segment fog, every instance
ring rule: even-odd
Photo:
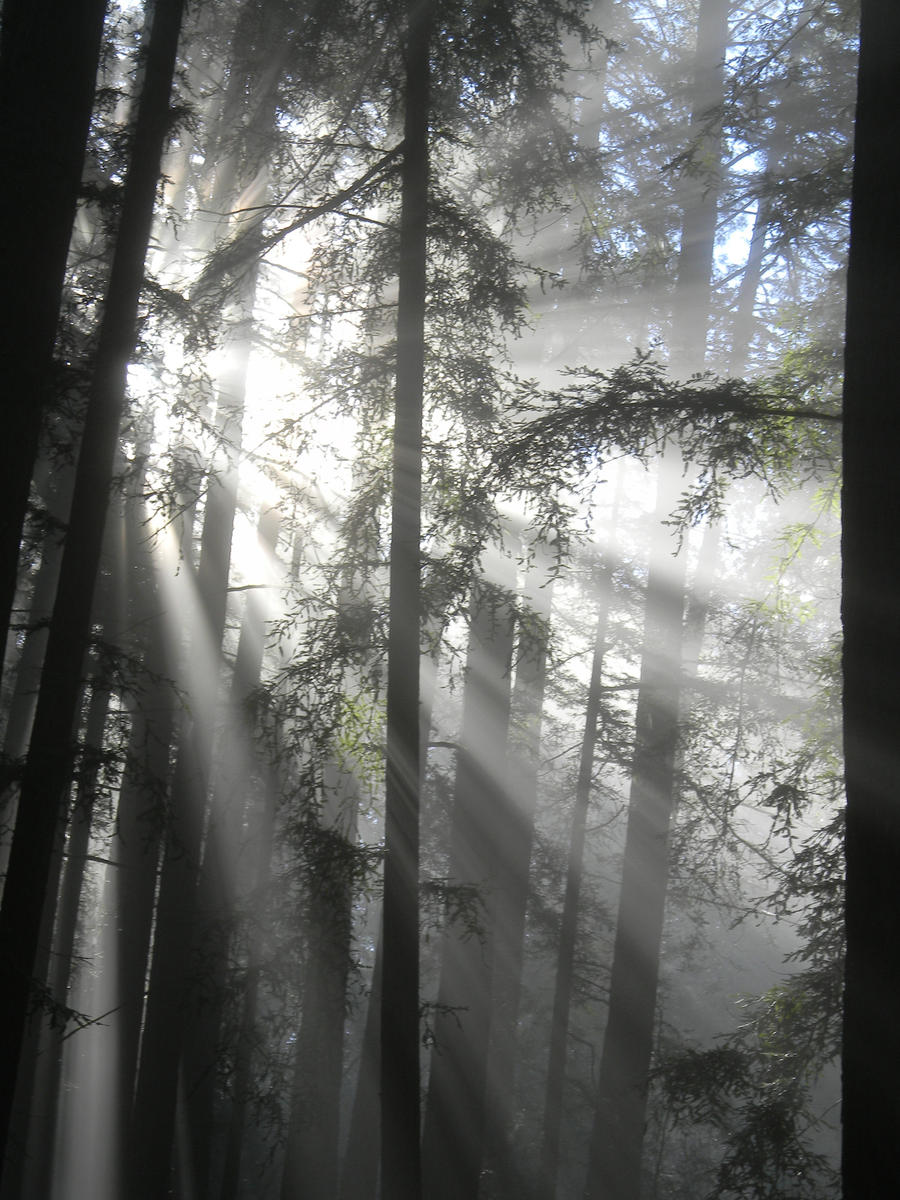
[[[838,615],[838,420],[856,27],[840,2],[413,4],[279,1],[191,5],[184,14],[86,627],[70,632],[79,674],[61,788],[36,793],[53,814],[46,866],[35,866],[41,932],[9,961],[30,982],[0,1200],[712,1200],[713,1197],[837,1197],[841,806]],[[153,13],[135,3],[110,5],[58,320],[51,401],[33,471],[4,676],[3,863],[45,861],[24,844],[29,782],[44,743],[28,733],[43,694],[57,690],[46,631],[71,601],[58,587],[61,558],[79,544],[73,496],[87,467],[94,372],[113,306],[126,199],[140,164],[134,116],[156,68],[142,65]],[[415,54],[429,85],[425,192],[414,190]],[[405,353],[420,354],[421,431],[400,430]],[[418,221],[425,241],[418,344],[409,324]],[[384,907],[385,861],[408,881],[397,908]]]

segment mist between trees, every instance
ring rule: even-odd
[[[0,14],[0,139],[9,179],[0,201],[4,407],[0,597],[9,629],[2,669],[1,1200],[570,1200],[818,1200],[900,1195],[893,1003],[898,965],[896,522],[897,161],[900,19],[889,0],[863,0],[863,23],[854,0],[593,0],[331,0],[134,0],[5,0]],[[846,426],[842,665],[840,536],[842,424]],[[848,839],[847,990],[844,1004],[845,791]]]

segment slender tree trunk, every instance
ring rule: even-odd
[[[900,107],[896,101],[900,76],[900,7],[892,0],[863,0],[852,198],[846,334],[843,511],[844,746],[847,793],[846,832],[846,958],[843,1036],[843,1200],[895,1195],[900,1189],[900,1096],[895,1067],[900,1058],[900,1028],[895,1011],[900,984],[900,629],[896,615],[900,609],[900,529],[896,520],[900,502],[900,425],[897,418],[900,370],[895,344],[900,321],[900,229],[897,222],[897,198],[900,193]]]
[[[241,1182],[241,1163],[249,1097],[253,1087],[252,1073],[257,1032],[258,1007],[262,957],[259,939],[251,937],[240,1026],[238,1033],[232,1094],[232,1106],[227,1130],[220,1200],[237,1200]],[[271,768],[266,773],[262,791],[261,811],[255,823],[257,838],[253,882],[256,895],[261,896],[269,882],[275,826],[276,800],[275,773]]]
[[[611,580],[611,562],[602,565],[598,574],[598,611],[573,813],[563,906],[558,942],[553,1005],[550,1029],[550,1044],[546,1085],[540,1176],[538,1193],[542,1200],[552,1200],[556,1193],[569,1020],[574,979],[575,956],[587,821],[593,780],[594,758],[600,712],[603,668],[607,637]]]
[[[492,972],[494,949],[494,871],[503,854],[507,747],[510,712],[510,680],[514,618],[508,591],[480,581],[473,589],[472,612],[461,731],[457,754],[448,879],[460,912],[448,920],[442,937],[440,975],[423,1137],[424,1192],[428,1200],[451,1200],[463,1196],[476,1196],[485,1152],[486,1122],[486,1068],[490,1031]]]
[[[132,721],[117,809],[116,831],[111,850],[118,869],[109,878],[114,892],[108,908],[116,914],[116,1011],[113,1019],[117,1040],[118,1093],[123,1117],[116,1132],[119,1148],[118,1179],[125,1179],[127,1127],[134,1094],[160,848],[170,777],[170,756],[176,721],[176,697],[163,596],[157,567],[132,500],[128,505],[129,569],[135,603],[131,611],[133,625],[145,635],[142,657],[143,677],[138,697],[132,701]]]
[[[0,629],[7,630],[15,591],[19,544],[26,513],[31,475],[37,453],[43,413],[52,395],[53,350],[68,251],[91,116],[106,0],[73,0],[62,5],[50,0],[5,0],[0,18],[0,160],[4,165],[4,184],[0,192],[0,255],[6,283],[0,291],[0,376],[5,390],[4,435],[0,447]]]
[[[375,1200],[379,1182],[380,1114],[379,1109],[380,1077],[381,1073],[380,1040],[383,980],[383,935],[380,923],[373,967],[372,983],[366,1015],[362,1046],[341,1177],[340,1200]],[[441,642],[437,622],[430,622],[430,653],[421,660],[420,691],[419,765],[420,769],[419,785],[421,791],[424,781]]]
[[[610,981],[610,1000],[599,1073],[584,1200],[639,1200],[648,1079],[654,1039],[660,952],[669,868],[669,834],[675,799],[675,767],[678,742],[682,628],[684,604],[684,554],[672,556],[672,532],[662,523],[672,510],[680,482],[672,456],[661,461],[654,541],[647,584],[644,634],[621,890]]]
[[[709,329],[713,259],[721,185],[722,107],[724,100],[724,60],[728,43],[728,18],[729,0],[701,0],[699,17],[693,102],[690,128],[694,154],[695,172],[682,182],[683,219],[672,322],[672,370],[680,376],[703,370],[706,359],[706,345]]]
[[[70,772],[72,734],[109,493],[125,391],[127,363],[134,350],[138,304],[151,225],[163,144],[169,127],[169,102],[184,0],[157,0],[146,58],[119,229],[97,349],[59,583],[0,916],[0,959],[5,963],[6,985],[0,993],[0,1024],[4,1030],[0,1062],[0,1153],[5,1152],[11,1099],[30,994],[32,973],[53,845],[63,818],[62,799]]]
[[[338,1189],[338,1145],[346,990],[350,959],[353,891],[352,867],[359,786],[353,773],[328,763],[325,770],[323,810],[308,863],[308,900],[305,916],[308,949],[304,973],[301,1022],[297,1040],[291,1095],[291,1112],[281,1194],[284,1200],[335,1200]]]
[[[349,1125],[347,1146],[341,1178],[340,1200],[375,1200],[378,1182],[378,1137],[379,1125],[378,1102],[380,1073],[379,1034],[381,1018],[383,964],[382,935],[380,929],[375,950],[371,989],[367,1008],[356,1087]]]
[[[8,703],[6,724],[3,740],[3,762],[0,768],[0,821],[3,827],[0,837],[0,876],[5,877],[18,800],[16,784],[27,752],[33,721],[48,633],[48,626],[57,586],[62,550],[62,534],[56,529],[49,529],[43,539],[41,557],[29,604],[24,642],[15,667],[15,677]],[[59,509],[67,509],[71,485],[70,472],[62,473],[65,482],[61,487],[57,478],[46,501],[52,516],[59,518]]]
[[[502,853],[496,863],[494,907],[495,944],[491,1026],[486,1103],[488,1127],[487,1167],[491,1174],[492,1194],[518,1199],[525,1194],[513,1138],[517,1040],[525,941],[525,928],[538,782],[542,712],[547,660],[552,584],[546,547],[538,543],[524,598],[527,611],[519,622],[515,683],[512,698],[508,766],[508,789],[504,794]]]
[[[384,964],[381,1045],[381,1061],[392,1066],[381,1076],[382,1194],[392,1200],[417,1200],[421,1194],[419,1068],[419,963],[418,892],[419,856],[419,671],[421,624],[420,579],[421,461],[428,172],[429,54],[431,0],[409,0],[406,51],[404,152],[402,173],[396,387],[393,462],[387,708],[384,899]]]
[[[60,1003],[67,1004],[75,946],[78,917],[94,813],[94,803],[100,770],[100,760],[110,698],[109,682],[96,674],[92,683],[84,736],[84,760],[79,777],[66,851],[66,856],[60,891],[51,965],[48,983],[51,995]],[[45,1116],[33,1134],[36,1153],[32,1159],[37,1172],[24,1194],[35,1200],[51,1200],[53,1190],[54,1154],[63,1067],[63,1030],[57,1026],[49,1029],[41,1058],[41,1071],[36,1083],[36,1091],[39,1096],[38,1108]],[[104,622],[104,633],[108,638],[109,632]]]

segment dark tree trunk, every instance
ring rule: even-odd
[[[338,1145],[346,990],[350,959],[352,921],[354,840],[359,787],[353,774],[328,763],[325,770],[323,810],[314,836],[315,844],[307,862],[308,894],[304,922],[306,929],[307,957],[304,969],[301,1021],[297,1041],[291,1092],[291,1111],[281,1193],[282,1200],[334,1200],[338,1191]]]
[[[704,370],[710,311],[713,258],[721,181],[722,107],[724,100],[724,60],[728,42],[728,0],[702,0],[699,17],[693,99],[690,130],[694,167],[682,184],[682,228],[672,321],[671,356],[673,373],[684,375]]]
[[[442,936],[440,975],[423,1137],[424,1194],[430,1200],[448,1200],[477,1194],[485,1150],[486,1120],[486,1065],[490,1032],[492,973],[494,949],[494,873],[504,851],[506,759],[510,711],[510,679],[514,617],[508,592],[481,582],[473,589],[472,613],[450,835],[449,886],[448,910],[458,907],[458,914],[449,916]]]
[[[0,160],[4,165],[4,183],[0,193],[0,255],[6,284],[0,290],[0,374],[5,392],[4,435],[0,447],[0,629],[7,630],[15,591],[19,548],[44,411],[52,391],[53,350],[68,250],[91,116],[106,0],[73,0],[62,5],[52,0],[5,0],[0,21]]]
[[[110,697],[109,681],[98,674],[93,678],[84,735],[84,755],[75,796],[60,890],[48,985],[51,994],[58,1003],[67,1004],[81,898],[93,819],[95,796],[100,774],[100,759]],[[61,1097],[60,1084],[63,1077],[63,1030],[57,1026],[47,1031],[36,1089],[43,1118],[33,1132],[35,1153],[33,1160],[36,1173],[25,1194],[35,1200],[52,1200],[57,1122]],[[108,626],[104,622],[104,637],[110,637]]]
[[[672,558],[672,532],[662,523],[673,508],[680,481],[674,455],[661,459],[659,492],[645,606],[645,624],[622,880],[610,982],[610,1000],[599,1073],[584,1200],[639,1200],[648,1079],[654,1039],[659,962],[669,868],[669,834],[675,799],[675,774],[681,677],[681,642],[684,605],[684,554]]]
[[[488,1128],[487,1167],[491,1174],[492,1194],[518,1199],[525,1194],[513,1138],[517,1038],[525,942],[525,929],[538,783],[542,714],[547,661],[552,585],[546,548],[538,543],[525,594],[526,611],[519,623],[515,683],[512,698],[507,776],[509,789],[504,794],[502,851],[495,868],[494,925],[495,943],[491,1027],[486,1102]]]
[[[898,223],[900,112],[897,97],[900,74],[900,8],[894,0],[863,0],[852,199],[846,335],[843,512],[844,746],[847,793],[846,832],[846,960],[843,1038],[843,1195],[846,1200],[863,1200],[900,1193],[900,1092],[897,1082],[900,1042],[897,1001],[900,990],[900,622],[900,536],[897,515],[900,510],[900,422],[900,367],[895,344],[900,321],[900,227]]]
[[[393,461],[387,709],[383,947],[384,951],[381,1059],[392,1068],[381,1076],[382,1194],[395,1200],[417,1200],[421,1193],[419,1067],[419,939],[418,916],[419,834],[419,672],[421,625],[420,575],[421,475],[428,156],[430,0],[409,0],[406,53],[404,153],[402,172],[396,387]]]
[[[593,780],[594,758],[600,712],[603,666],[606,647],[611,580],[611,565],[608,561],[600,567],[598,585],[600,608],[597,619],[590,677],[570,839],[565,891],[558,943],[546,1086],[540,1174],[538,1194],[542,1200],[552,1200],[556,1194],[569,1019],[574,980],[575,956],[587,821]]]
[[[383,959],[381,931],[376,945],[371,987],[366,1014],[357,1080],[350,1120],[347,1146],[341,1178],[340,1200],[375,1200],[378,1182],[378,1140],[379,1125],[378,1102],[380,1071],[379,1034],[381,1018]]]
[[[383,966],[383,935],[379,926],[359,1064],[341,1176],[340,1200],[375,1200],[379,1182],[380,1113],[379,1102],[381,1064],[380,1048]],[[436,621],[429,630],[430,654],[422,661],[420,703],[419,744],[420,790],[423,786],[441,642]]]
[[[71,741],[94,590],[125,391],[127,365],[135,346],[138,306],[163,146],[169,127],[169,102],[184,0],[157,0],[146,57],[118,234],[99,337],[58,588],[0,916],[0,958],[5,963],[6,985],[0,993],[0,1023],[4,1030],[0,1064],[0,1154],[5,1151],[10,1105],[30,994],[32,974],[53,844],[64,817],[62,802],[71,767]]]
[[[249,1099],[253,1089],[254,1048],[257,1036],[257,1024],[262,957],[260,939],[251,937],[240,1022],[237,1036],[231,1111],[227,1129],[220,1200],[237,1200],[241,1184],[241,1165]],[[252,875],[253,887],[257,897],[262,895],[269,881],[275,826],[276,800],[275,772],[270,768],[266,772],[255,826],[257,837]]]
[[[169,644],[170,638],[158,570],[142,524],[140,501],[133,497],[126,509],[129,575],[135,600],[129,614],[134,628],[141,630],[145,641],[141,647],[142,674],[138,694],[131,702],[131,725],[118,804],[112,854],[118,866],[109,879],[112,890],[109,907],[116,916],[115,993],[117,1004],[113,1022],[116,1033],[118,1089],[122,1115],[115,1133],[119,1150],[118,1179],[125,1179],[127,1128],[134,1095],[147,969],[160,850],[170,778],[170,757],[176,722],[176,694]]]
[[[18,798],[16,783],[20,775],[29,744],[47,639],[49,622],[57,586],[62,552],[62,534],[59,529],[50,528],[42,539],[41,559],[32,590],[25,627],[24,641],[15,666],[15,676],[8,702],[7,719],[3,740],[3,761],[0,767],[0,818],[3,828],[0,838],[0,876],[5,877]],[[52,517],[62,522],[61,512],[68,510],[71,488],[71,472],[62,472],[64,483],[60,486],[59,475],[54,475],[45,502]]]

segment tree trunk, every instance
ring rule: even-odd
[[[121,218],[98,342],[59,582],[0,916],[0,957],[4,961],[7,979],[0,1002],[0,1023],[5,1031],[0,1059],[0,1156],[5,1152],[11,1100],[31,988],[31,980],[53,844],[63,820],[62,799],[70,773],[72,734],[109,493],[125,391],[127,365],[135,346],[138,304],[151,225],[163,143],[169,128],[169,102],[184,0],[156,0],[124,194]]]
[[[291,1092],[291,1111],[281,1193],[281,1200],[334,1200],[338,1191],[338,1145],[346,991],[351,949],[353,887],[352,872],[359,785],[352,772],[327,763],[325,770],[323,806],[306,865],[308,898],[305,914],[307,957],[304,970],[301,1020],[297,1041]]]
[[[449,916],[442,935],[440,981],[433,1023],[434,1035],[423,1136],[424,1192],[428,1200],[451,1200],[463,1196],[476,1196],[485,1152],[486,1120],[486,1065],[490,1032],[492,971],[494,948],[494,871],[503,854],[507,747],[510,711],[510,680],[514,618],[508,591],[480,581],[473,589],[471,627],[467,658],[461,734],[457,754],[449,864],[449,904],[458,905],[459,913]]]
[[[610,1000],[599,1073],[584,1200],[639,1200],[648,1078],[654,1039],[659,963],[669,866],[669,833],[675,799],[675,778],[681,675],[681,641],[684,604],[684,554],[672,558],[672,533],[663,523],[673,507],[680,481],[673,456],[661,460],[655,529],[646,594],[645,623],[621,890],[610,981]]]
[[[357,1078],[341,1175],[340,1200],[375,1200],[379,1182],[380,1117],[379,1102],[381,1068],[380,1042],[383,978],[383,934],[379,924],[372,975],[372,982],[367,1009]],[[420,791],[424,781],[441,643],[440,630],[436,621],[426,627],[426,643],[430,645],[430,652],[421,660],[419,745]]]
[[[576,943],[587,820],[593,779],[594,756],[600,711],[602,677],[607,635],[611,581],[611,563],[607,562],[600,567],[598,583],[599,612],[597,618],[592,663],[572,820],[564,899],[559,932],[546,1088],[539,1188],[540,1200],[552,1200],[556,1193],[569,1020],[573,987]]]
[[[172,656],[159,574],[142,526],[138,499],[131,499],[126,510],[129,574],[135,598],[130,620],[144,635],[141,658],[143,678],[139,694],[132,702],[131,726],[118,802],[112,856],[118,867],[109,877],[113,892],[108,909],[116,915],[115,993],[118,1005],[113,1020],[117,1041],[118,1092],[123,1115],[117,1133],[120,1158],[117,1177],[124,1180],[127,1161],[127,1127],[134,1095],[160,849],[171,772],[170,757],[176,722],[176,687],[173,677]]]
[[[896,1195],[900,1189],[900,1096],[895,1067],[900,1058],[900,1029],[896,1009],[900,986],[900,628],[896,617],[900,606],[900,538],[898,534],[900,435],[897,414],[900,368],[894,345],[900,323],[900,242],[896,206],[900,193],[898,80],[900,76],[900,7],[892,0],[863,0],[852,198],[846,335],[843,512],[844,746],[847,793],[846,832],[846,958],[843,1037],[843,1200]]]
[[[387,708],[384,899],[384,950],[381,1060],[392,1068],[382,1076],[382,1194],[392,1200],[417,1200],[421,1194],[419,1068],[419,939],[418,914],[419,832],[419,718],[421,459],[428,180],[428,147],[430,0],[409,0],[406,54],[404,151],[402,172],[396,386],[393,460]]]
[[[672,321],[671,350],[672,371],[678,376],[704,370],[709,324],[714,247],[721,185],[722,109],[724,101],[724,60],[728,43],[728,0],[702,0],[699,16],[693,100],[690,129],[693,168],[682,183],[682,228]]]
[[[511,705],[511,726],[507,772],[508,788],[501,797],[504,802],[502,851],[495,868],[494,927],[495,944],[491,1026],[486,1103],[488,1127],[487,1167],[491,1174],[492,1194],[518,1199],[525,1193],[513,1138],[516,1053],[531,858],[538,787],[542,712],[547,661],[552,584],[546,547],[538,542],[525,596],[527,611],[519,623],[515,682]]]
[[[84,736],[84,757],[76,791],[61,885],[48,986],[56,1002],[67,1004],[76,938],[77,924],[93,819],[94,803],[100,768],[100,758],[110,698],[109,681],[96,672],[92,683]],[[50,1029],[43,1050],[40,1073],[36,1083],[36,1092],[44,1118],[33,1132],[34,1142],[37,1152],[33,1158],[36,1175],[24,1194],[36,1200],[52,1200],[57,1122],[59,1117],[60,1083],[63,1077],[63,1030],[58,1026]],[[109,637],[108,626],[104,622],[104,636]]]
[[[0,257],[6,284],[0,291],[0,374],[5,390],[4,431],[0,452],[0,629],[7,630],[15,591],[19,545],[27,508],[31,476],[38,448],[42,417],[53,391],[53,351],[67,257],[92,110],[106,0],[71,0],[63,5],[51,0],[4,0],[0,30],[0,159],[4,164],[4,184],[0,192]]]

